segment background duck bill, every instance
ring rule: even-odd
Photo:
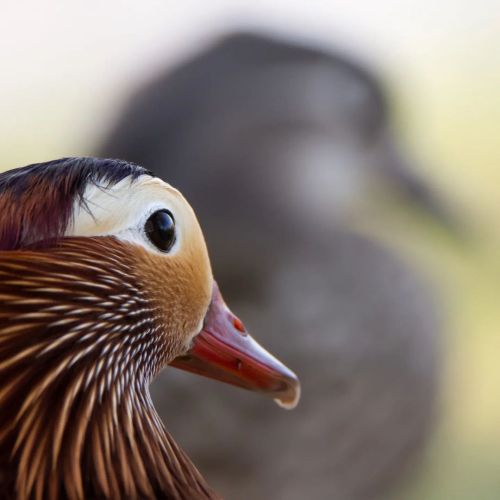
[[[194,339],[191,349],[184,355],[176,358],[170,364],[175,367],[250,390],[264,393],[273,398],[279,405],[289,409],[294,408],[298,402],[300,395],[300,385],[296,375],[262,347],[247,333],[243,324],[227,307],[214,281],[212,299],[204,321],[203,329]]]

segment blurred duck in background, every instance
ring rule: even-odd
[[[187,376],[169,374],[168,399],[163,388],[155,396],[164,420],[211,483],[228,499],[335,499],[344,500],[387,498],[416,467],[432,428],[439,382],[439,314],[430,286],[392,250],[349,228],[349,216],[358,206],[388,190],[394,192],[401,206],[412,205],[447,226],[454,224],[438,198],[410,169],[391,135],[386,98],[374,75],[348,58],[260,34],[240,33],[226,37],[192,59],[158,76],[133,96],[97,153],[101,156],[121,158],[141,164],[185,192],[199,215],[211,251],[214,273],[234,308],[247,319],[247,324],[301,376],[304,397],[296,412],[285,417],[264,401]],[[198,433],[189,424],[188,414],[199,414]],[[177,400],[175,412],[166,402]]]

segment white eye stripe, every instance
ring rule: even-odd
[[[142,176],[134,182],[126,179],[108,189],[101,186],[91,186],[85,193],[85,204],[75,204],[73,222],[71,226],[66,232],[66,236],[101,236],[112,235],[122,240],[143,246],[148,250],[165,255],[151,241],[145,232],[144,227],[151,215],[160,210],[168,210],[173,216],[176,226],[176,240],[168,254],[176,253],[180,248],[183,237],[183,223],[189,208],[186,202],[179,193],[161,180],[147,176]]]

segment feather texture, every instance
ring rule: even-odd
[[[114,185],[127,178],[132,182],[142,175],[149,174],[147,170],[131,163],[119,160],[84,158],[65,158],[6,171],[0,174],[0,250],[12,250],[22,248],[36,242],[38,246],[51,244],[64,235],[73,215],[74,203],[80,204],[86,207],[85,192],[89,185],[101,186],[103,189]]]
[[[170,437],[153,407],[148,388],[151,380],[170,359],[185,348],[180,337],[164,333],[177,328],[161,313],[145,284],[137,261],[142,257],[130,250],[132,246],[110,237],[64,239],[55,247],[24,251],[0,251],[0,447],[0,489],[5,496],[23,499],[62,498],[216,498],[191,462]]]

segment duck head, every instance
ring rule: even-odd
[[[83,237],[113,236],[129,245],[128,252],[135,255],[135,268],[150,302],[156,304],[159,322],[171,348],[164,351],[162,361],[176,367],[238,386],[270,395],[283,407],[292,408],[297,404],[300,392],[297,377],[255,341],[247,332],[241,320],[234,315],[226,305],[213,277],[205,241],[193,210],[179,192],[158,178],[142,175],[132,184],[126,178],[114,186],[103,190],[101,186],[92,186],[84,196],[86,204],[75,207],[75,220],[66,235]]]
[[[284,407],[291,408],[298,402],[300,390],[296,376],[252,339],[241,322],[225,304],[212,275],[207,249],[195,214],[179,192],[140,167],[125,162],[87,158],[74,158],[26,167],[0,175],[0,407],[0,484],[8,488],[7,479],[21,499],[37,496],[80,498],[91,495],[117,498],[166,495],[173,498],[211,497],[211,491],[162,426],[150,400],[148,386],[154,376],[167,364],[269,395]]]

